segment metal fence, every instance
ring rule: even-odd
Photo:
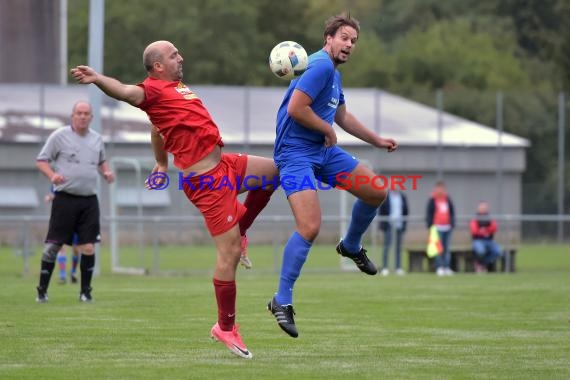
[[[109,247],[112,270],[117,273],[145,274],[179,274],[211,270],[204,268],[164,268],[162,255],[169,246],[180,247],[213,246],[201,217],[188,217],[146,216],[142,218],[135,216],[103,217],[103,245]],[[30,260],[40,260],[44,235],[47,227],[47,217],[29,216],[9,216],[5,215],[0,217],[0,228],[5,232],[1,245],[11,247],[13,254],[22,259],[22,274],[28,274],[30,269]],[[504,249],[516,248],[525,243],[545,242],[552,243],[556,241],[549,233],[530,239],[523,234],[525,229],[563,223],[570,227],[570,214],[560,215],[496,215],[500,230],[495,238]],[[294,229],[294,221],[291,215],[260,217],[252,230],[250,242],[254,245],[259,244],[272,247],[272,264],[267,269],[278,271],[283,246]],[[336,243],[345,230],[349,218],[337,216],[324,216],[321,232],[315,243],[331,245]],[[408,218],[408,230],[404,239],[403,249],[425,247],[427,239],[427,233],[422,216],[413,216]],[[377,217],[365,235],[364,242],[371,256],[376,260],[381,257],[383,238],[378,228],[378,224],[382,219]],[[470,238],[468,224],[472,216],[458,215],[451,246],[464,248],[470,247]],[[124,264],[125,250],[129,250],[129,264]],[[340,263],[336,269],[341,269]]]

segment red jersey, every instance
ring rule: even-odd
[[[477,217],[473,218],[470,223],[471,234],[473,239],[493,239],[494,234],[497,232],[497,222],[493,219],[489,219],[489,216],[485,214],[478,214]]]
[[[440,225],[442,226],[451,224],[451,219],[450,215],[449,204],[446,197],[437,197],[433,200],[435,200],[435,210],[433,222],[436,225]]]
[[[216,145],[223,146],[222,139],[218,129],[211,116],[199,98],[185,85],[179,81],[166,81],[150,77],[147,77],[139,86],[143,88],[145,95],[145,100],[137,107],[147,113],[153,125],[158,129],[164,140],[164,150],[174,155],[174,165],[181,169],[187,168],[199,161],[212,152]]]

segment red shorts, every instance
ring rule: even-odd
[[[195,175],[184,182],[183,187],[184,192],[189,200],[195,205],[202,214],[205,220],[206,225],[211,235],[216,236],[226,232],[236,225],[246,211],[245,206],[240,203],[237,197],[239,188],[244,178],[247,165],[247,155],[243,154],[226,154],[224,153],[219,164],[212,169],[199,175]]]

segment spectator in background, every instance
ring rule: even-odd
[[[475,258],[475,269],[477,273],[485,273],[490,265],[494,264],[497,259],[501,256],[501,247],[494,240],[494,235],[497,231],[497,225],[496,220],[492,219],[489,214],[489,206],[487,202],[482,201],[478,204],[476,216],[470,221],[470,227],[472,238],[472,248],[476,257]]]
[[[43,253],[36,302],[43,303],[48,301],[47,291],[58,254],[64,244],[73,245],[73,236],[76,232],[79,237],[77,244],[80,254],[81,286],[79,300],[83,302],[92,302],[91,282],[95,265],[95,243],[100,242],[100,214],[98,198],[96,193],[99,174],[109,183],[114,182],[114,175],[107,164],[105,150],[101,135],[89,128],[92,118],[92,108],[88,102],[80,101],[73,106],[70,125],[55,130],[48,138],[36,159],[36,166],[50,181],[54,187],[54,197],[52,201],[50,219]]]
[[[396,275],[404,275],[405,273],[401,266],[401,244],[406,228],[406,217],[409,215],[407,198],[403,192],[396,190],[389,190],[387,200],[380,205],[378,213],[383,219],[380,223],[380,228],[384,234],[383,259],[383,266],[380,273],[384,276],[389,275],[389,251],[392,244],[392,240],[395,235],[395,271]]]
[[[452,231],[455,226],[455,214],[453,204],[446,190],[445,182],[439,180],[435,186],[427,205],[426,222],[428,229],[435,225],[439,235],[443,248],[443,254],[436,256],[436,274],[439,276],[453,275],[454,273],[450,267],[451,257],[450,246]]]

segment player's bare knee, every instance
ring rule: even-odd
[[[87,256],[94,255],[95,251],[95,249],[94,244],[86,244],[79,246],[80,253]]]
[[[272,194],[278,187],[279,185],[279,177],[276,177],[272,180],[267,182],[263,188],[266,191]]]
[[[375,200],[374,204],[377,206],[380,206],[387,198],[387,194],[388,194],[387,190],[379,190],[375,191]]]
[[[374,191],[370,191],[365,195],[360,197],[360,199],[366,203],[377,207],[381,205],[386,199],[387,197],[387,191],[385,190],[375,189]]]
[[[61,249],[62,245],[61,244],[53,243],[46,243],[44,247],[44,250],[42,256],[42,261],[44,261],[50,263],[55,263],[58,254]]]
[[[301,236],[308,241],[314,241],[318,235],[320,230],[320,226],[321,226],[320,220],[313,220],[315,221],[306,222],[299,225],[298,226],[298,231]]]
[[[234,271],[237,266],[239,262],[239,259],[241,255],[241,248],[235,248],[231,248],[218,254],[218,258],[216,264],[219,270],[226,272],[226,271],[230,272]]]
[[[262,189],[272,194],[279,186],[280,185],[280,181],[279,177],[276,173],[270,176],[263,176],[261,180],[261,189]]]

